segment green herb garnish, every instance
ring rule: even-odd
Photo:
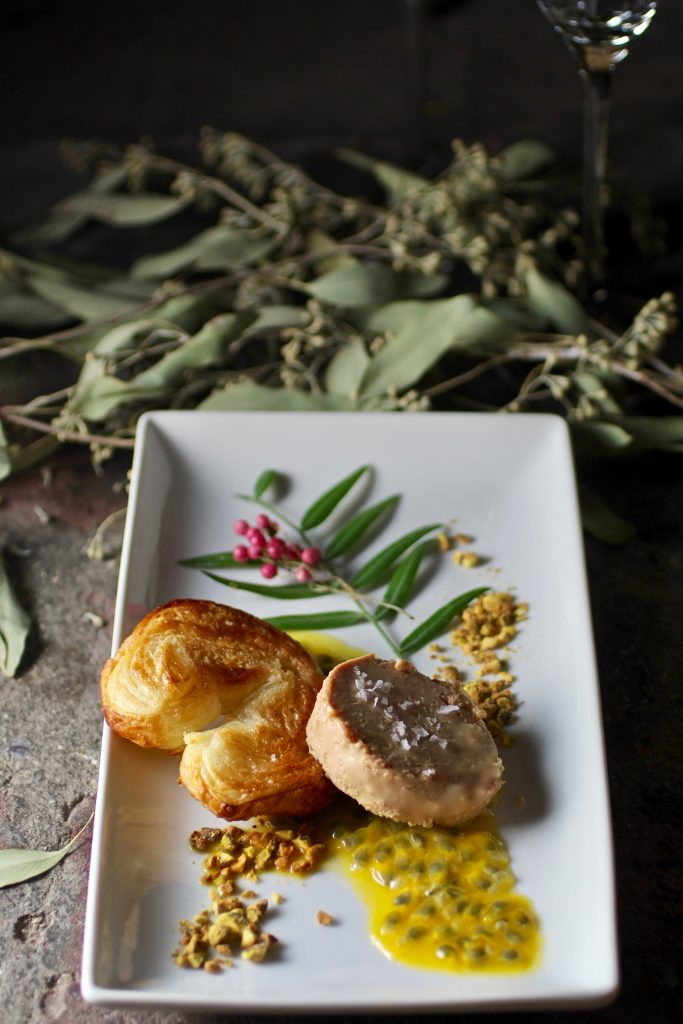
[[[354,512],[344,512],[344,500],[362,478],[371,479],[370,466],[363,465],[323,492],[306,510],[299,521],[283,515],[275,504],[262,500],[264,491],[282,477],[273,469],[259,475],[251,495],[237,496],[268,509],[275,518],[260,512],[253,525],[241,519],[234,524],[235,531],[243,541],[231,550],[182,559],[180,565],[201,570],[208,578],[228,587],[281,600],[294,600],[331,595],[350,601],[356,610],[338,610],[272,617],[266,620],[284,630],[320,630],[344,628],[366,622],[374,626],[395,656],[413,653],[447,630],[455,618],[473,599],[486,591],[488,587],[478,588],[457,597],[431,615],[402,641],[396,641],[383,624],[404,612],[426,555],[439,549],[435,539],[421,540],[428,534],[442,528],[440,523],[419,527],[390,543],[347,578],[346,570],[337,564],[337,560],[352,556],[372,530],[376,531],[400,500],[400,495],[394,495]],[[295,576],[298,582],[281,584],[256,583],[219,575],[210,569],[232,568],[259,566],[264,579],[271,580],[282,570]],[[337,522],[336,528],[327,539],[314,544],[309,532],[325,523],[334,512]],[[381,601],[370,593],[391,574]],[[283,537],[282,521],[296,534],[293,538]]]

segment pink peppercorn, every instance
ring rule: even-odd
[[[249,553],[247,547],[243,545],[236,545],[233,550],[233,556],[235,561],[240,562],[246,561],[249,557]]]
[[[277,568],[274,563],[270,562],[265,562],[261,567],[261,573],[265,579],[272,579],[277,573]]]
[[[296,571],[296,577],[298,581],[302,583],[308,583],[311,579],[311,574],[309,570],[303,566],[300,566]]]
[[[256,516],[255,522],[258,527],[262,529],[267,530],[270,525],[270,521],[267,515],[261,513]]]
[[[248,549],[248,554],[249,558],[254,559],[258,559],[262,556],[263,552],[263,545],[261,544],[251,543]]]
[[[241,536],[245,536],[250,527],[248,522],[243,519],[237,519],[233,525],[233,529],[235,533]]]
[[[284,554],[287,559],[292,560],[299,560],[301,553],[301,549],[297,545],[287,544],[284,547]]]
[[[253,544],[259,544],[263,547],[265,544],[265,539],[263,534],[260,530],[255,527],[252,527],[248,529],[246,536],[249,541]]]
[[[282,557],[284,550],[284,545],[282,541],[278,539],[271,539],[266,544],[266,552],[268,556],[276,560]]]
[[[315,547],[307,547],[302,551],[301,556],[302,561],[307,565],[313,565],[317,564],[321,557],[321,553],[319,549]]]

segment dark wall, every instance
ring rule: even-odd
[[[163,137],[192,134],[205,122],[268,139],[349,139],[379,151],[399,150],[405,141],[410,102],[405,43],[405,0],[100,0],[4,0],[0,5],[2,40],[0,136],[2,146],[74,135],[131,139],[147,133]],[[578,152],[580,119],[579,90],[572,61],[530,0],[442,0],[426,4],[424,135],[427,143],[442,144],[455,135],[498,143],[525,136],[539,136],[569,154]],[[651,27],[617,74],[611,153],[645,184],[658,175],[660,186],[677,186],[683,166],[683,3],[663,0]]]

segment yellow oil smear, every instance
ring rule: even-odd
[[[317,833],[368,907],[370,936],[383,953],[394,960],[414,967],[452,971],[518,972],[532,969],[539,960],[542,933],[531,901],[517,891],[508,851],[489,813],[462,827],[416,827],[366,814],[359,816],[359,808],[346,811],[335,808]],[[301,632],[291,634],[308,650],[325,673],[337,663],[366,653],[332,636],[314,632]]]
[[[368,652],[366,650],[352,646],[334,636],[314,631],[292,631],[289,635],[304,647],[315,660],[323,674],[327,674],[339,663],[362,656]]]

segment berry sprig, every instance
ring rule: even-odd
[[[244,519],[237,519],[233,525],[234,532],[239,536],[244,537],[248,544],[236,544],[232,551],[235,562],[242,563],[252,560],[261,561],[260,572],[266,580],[274,579],[280,568],[293,572],[299,582],[305,584],[314,579],[311,569],[321,561],[322,553],[318,547],[312,546],[303,547],[299,544],[287,542],[277,535],[280,531],[280,524],[261,512],[256,517],[253,525]]]
[[[287,601],[333,594],[351,601],[356,609],[271,617],[266,620],[286,631],[305,629],[335,629],[370,622],[396,657],[408,656],[443,634],[466,606],[489,588],[476,588],[450,600],[424,620],[397,644],[384,626],[400,612],[412,618],[405,610],[425,558],[440,551],[434,533],[444,527],[437,522],[414,529],[394,540],[352,572],[349,565],[375,533],[377,526],[393,512],[401,495],[393,495],[346,517],[319,547],[308,532],[323,527],[359,479],[371,469],[365,464],[327,490],[308,507],[297,523],[263,497],[270,488],[278,489],[283,479],[274,469],[266,470],[258,477],[252,494],[237,496],[266,510],[256,515],[253,523],[240,517],[232,526],[241,541],[230,550],[183,559],[181,565],[202,570],[209,578],[227,587]],[[234,568],[258,564],[266,585],[218,575],[210,570]],[[293,573],[297,583],[269,584],[281,570]],[[282,522],[298,537],[299,543],[284,535]],[[370,592],[385,584],[383,596],[377,600]]]

